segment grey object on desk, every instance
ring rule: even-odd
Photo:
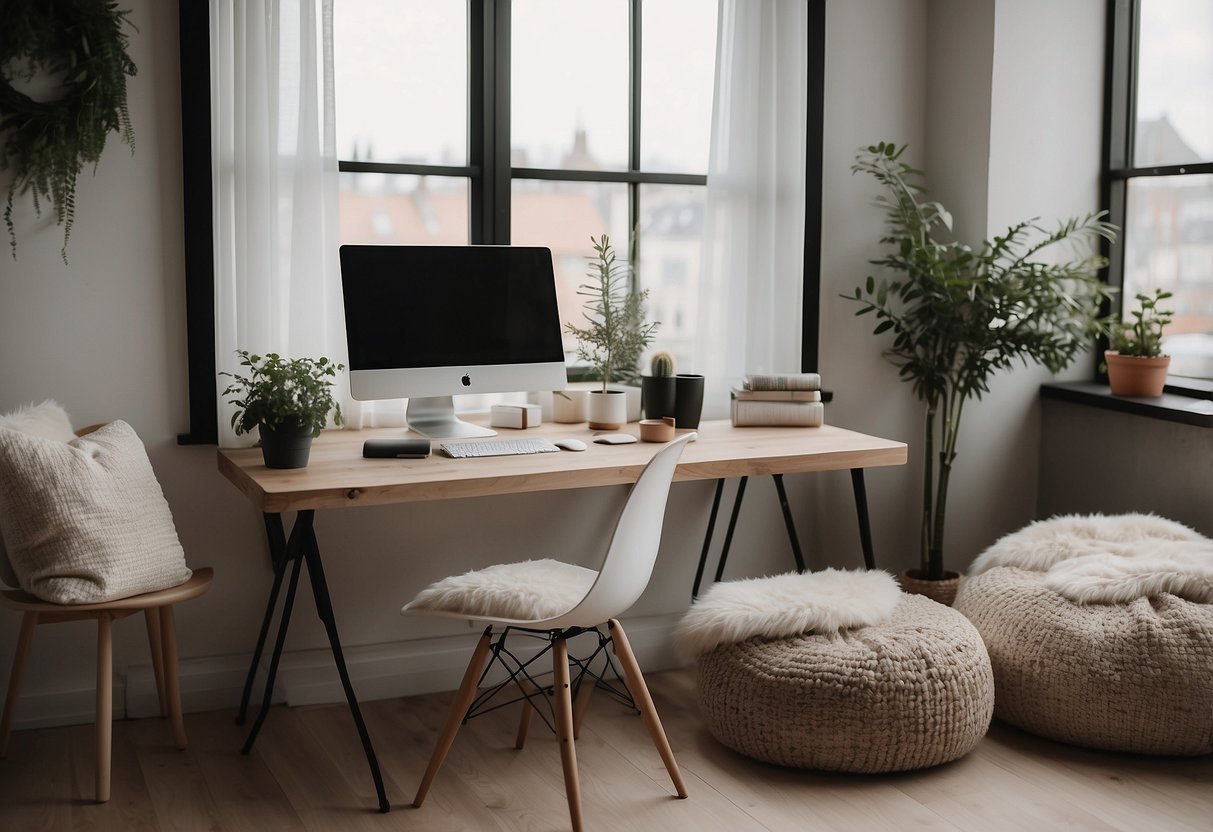
[[[584,451],[588,447],[586,443],[577,439],[568,438],[556,440],[553,444],[559,448],[570,451]]]
[[[630,444],[638,441],[637,437],[630,434],[622,433],[603,433],[595,436],[593,441],[596,443],[613,445],[620,444]]]

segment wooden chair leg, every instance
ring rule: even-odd
[[[96,802],[106,803],[110,797],[110,769],[112,730],[112,616],[107,612],[102,612],[97,615],[98,631],[96,696]]]
[[[633,700],[640,711],[653,742],[662,758],[679,797],[686,798],[687,794],[685,784],[638,664],[632,651],[625,632],[617,619],[611,619],[608,623],[614,651],[622,664],[626,683]]]
[[[525,745],[534,709],[532,703],[528,700],[523,700],[516,737],[515,748],[520,751]],[[531,696],[537,695],[539,691],[529,682],[524,680],[519,683],[520,688],[527,694]]]
[[[453,743],[457,733],[475,696],[478,680],[488,661],[491,642],[491,628],[486,628],[475,649],[453,703],[445,724],[413,802],[414,807],[421,806],[436,775],[440,769]]]
[[[574,705],[573,729],[575,739],[580,739],[580,731],[585,716],[588,711],[593,692],[596,686],[597,680],[587,674],[582,679]]]
[[[12,724],[24,671],[32,643],[34,630],[38,622],[38,613],[26,611],[23,616],[17,647],[14,655],[8,688],[2,717],[0,717],[0,758],[5,757],[11,733]]]
[[[555,702],[555,720],[561,753],[567,798],[573,832],[581,832],[583,826],[581,801],[574,738],[573,711],[566,639],[558,638],[553,643],[553,668],[554,672],[553,695]]]
[[[158,608],[149,607],[144,610],[144,614],[150,650],[161,717],[166,717],[168,713],[165,691],[164,669],[160,622],[160,612]]]
[[[172,725],[175,743],[179,749],[186,749],[187,741],[180,698],[178,666],[178,653],[173,612],[171,605],[159,608],[160,631],[163,654],[162,661],[164,680],[165,699],[167,703],[168,715]]]

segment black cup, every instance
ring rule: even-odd
[[[641,378],[642,402],[645,418],[652,419],[658,419],[675,416],[676,386],[676,379],[672,376],[645,376]]]
[[[702,411],[704,391],[704,376],[695,374],[678,374],[675,378],[675,400],[674,415],[677,429],[693,429],[698,427]]]

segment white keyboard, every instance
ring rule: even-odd
[[[454,458],[469,458],[558,452],[559,448],[547,440],[534,438],[446,442],[440,445],[440,450],[448,456]]]

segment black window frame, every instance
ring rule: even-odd
[[[1140,0],[1107,0],[1103,145],[1100,203],[1108,213],[1108,220],[1120,229],[1120,237],[1114,246],[1103,240],[1101,247],[1110,264],[1105,271],[1105,281],[1116,290],[1123,290],[1125,261],[1124,255],[1129,181],[1149,177],[1213,174],[1213,162],[1145,167],[1133,167],[1136,118],[1138,50],[1140,25]],[[1213,400],[1213,381],[1169,375],[1164,392]],[[1123,291],[1118,291],[1115,297],[1104,303],[1103,314],[1122,312],[1125,300]],[[1101,338],[1097,348],[1101,352],[1109,346],[1106,338]],[[1100,371],[1095,380],[1106,383],[1106,374]]]
[[[640,166],[642,0],[629,0],[629,157],[626,171],[604,171],[513,168],[510,164],[509,123],[511,0],[469,0],[469,153],[467,166],[339,161],[338,171],[463,177],[470,181],[469,244],[502,244],[510,241],[510,200],[512,179],[626,183],[629,189],[629,228],[634,228],[640,211],[639,196],[641,184],[706,185],[707,175],[645,171]],[[218,442],[216,375],[212,201],[211,189],[209,11],[206,3],[179,0],[180,23],[186,302],[190,432],[178,436],[178,444],[214,444]],[[808,0],[808,74],[805,220],[801,371],[818,370],[824,88],[825,0]]]

